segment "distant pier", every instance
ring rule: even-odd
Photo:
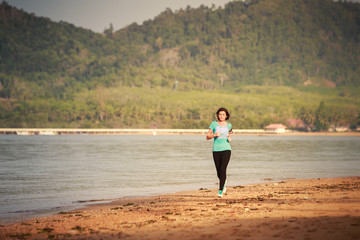
[[[205,135],[208,131],[208,129],[90,129],[68,128],[0,128],[0,135],[63,135],[109,135],[132,134],[159,135]],[[233,132],[235,134],[255,134],[274,133],[261,129],[234,129]]]

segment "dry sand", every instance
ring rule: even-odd
[[[58,214],[54,216],[32,219],[12,224],[0,226],[0,239],[305,239],[322,239],[326,240],[337,239],[360,239],[360,176],[343,178],[288,180],[277,182],[270,181],[260,184],[228,187],[228,194],[221,198],[217,198],[217,189],[191,191],[145,198],[120,200],[108,204],[94,205],[80,210]]]

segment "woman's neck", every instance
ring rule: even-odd
[[[217,121],[218,125],[222,126],[222,127],[227,125],[226,121]]]

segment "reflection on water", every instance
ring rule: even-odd
[[[102,199],[112,199],[126,197],[145,196],[184,190],[195,190],[201,188],[216,188],[217,180],[211,152],[213,141],[206,141],[204,136],[153,136],[131,135],[105,136],[2,136],[0,138],[0,217],[7,216],[19,211],[46,210],[57,207],[74,206],[81,200]],[[260,182],[268,178],[275,179],[356,176],[360,175],[360,137],[328,136],[233,136],[231,160],[228,169],[228,185],[237,185]]]

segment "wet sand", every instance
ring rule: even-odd
[[[0,226],[0,239],[205,239],[322,239],[326,240],[339,239],[343,240],[360,238],[360,177],[345,177],[347,178],[297,179],[274,182],[270,179],[263,180],[266,183],[249,185],[228,187],[228,194],[221,198],[217,198],[217,189],[207,189],[143,198],[118,200],[107,204],[92,205],[84,209],[68,212],[63,212],[52,216],[28,220]]]

